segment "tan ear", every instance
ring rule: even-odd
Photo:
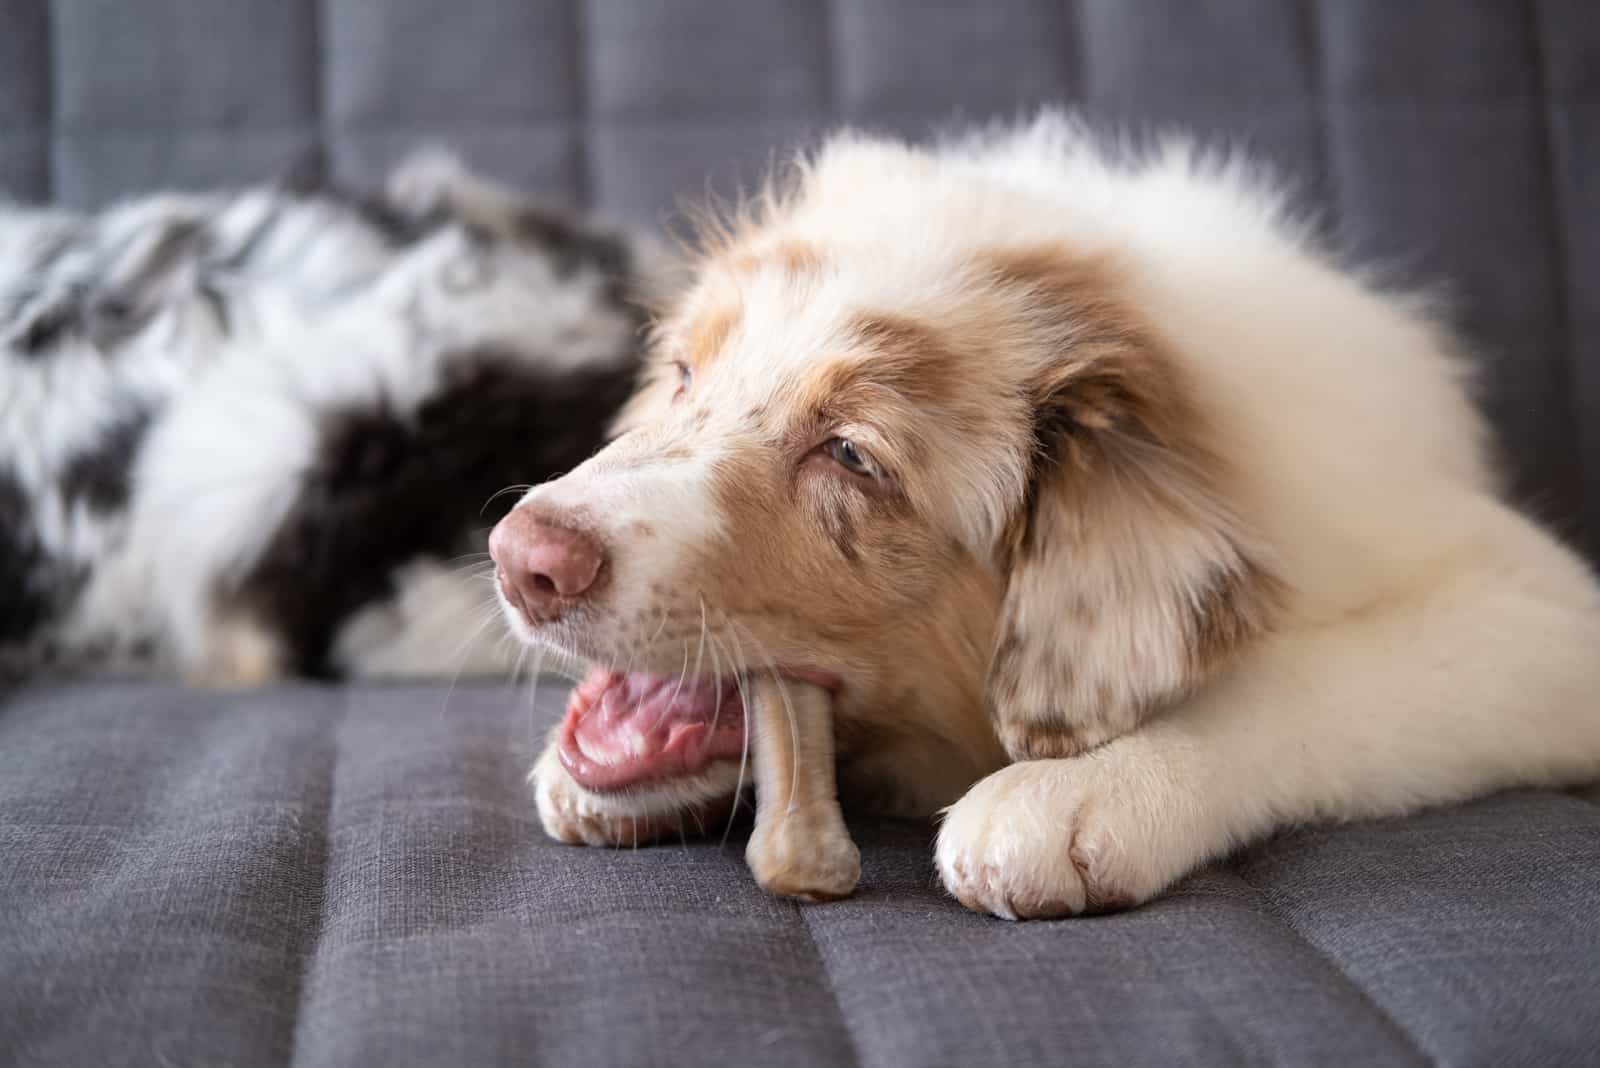
[[[1074,321],[1057,336],[1065,348],[1035,384],[1037,453],[1028,500],[1013,521],[1003,551],[1008,577],[987,684],[991,710],[1000,739],[1013,759],[1071,756],[1116,737],[1196,687],[1269,625],[1280,597],[1280,586],[1264,561],[1265,554],[1225,499],[1224,474],[1206,447],[1204,430],[1157,345],[1130,317],[1102,298],[1084,299],[1081,271],[1066,279],[1058,272],[1031,283],[1033,296]]]

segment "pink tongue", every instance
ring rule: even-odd
[[[562,763],[577,782],[590,790],[609,790],[696,772],[717,758],[741,756],[745,745],[743,707],[733,682],[616,673],[596,668],[572,693],[561,732],[559,754]]]

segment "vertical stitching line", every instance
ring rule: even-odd
[[[790,902],[811,944],[813,954],[821,969],[828,994],[834,1004],[842,1026],[842,1030],[849,1047],[853,1064],[858,1066],[862,1064],[860,1045],[850,1020],[845,1012],[831,966],[818,941],[811,921],[809,907],[799,902]]]
[[[311,130],[316,179],[321,184],[331,180],[333,170],[327,111],[328,78],[327,67],[329,53],[327,47],[327,4],[321,0],[310,0],[310,13],[309,28],[314,65],[313,69]]]
[[[44,78],[45,108],[43,131],[45,142],[43,146],[45,188],[43,193],[48,202],[55,204],[60,200],[58,148],[60,134],[58,110],[59,87],[57,83],[61,67],[59,54],[57,4],[60,0],[53,0],[45,5],[45,60],[47,67]]]
[[[1389,1026],[1407,1049],[1414,1053],[1419,1063],[1431,1063],[1434,1059],[1429,1056],[1418,1037],[1406,1027],[1339,963],[1337,958],[1320,944],[1312,940],[1291,917],[1281,910],[1269,887],[1257,883],[1245,875],[1242,864],[1231,860],[1225,868],[1254,894],[1259,909],[1276,924],[1291,934],[1316,957],[1326,963],[1355,996],[1371,1008],[1378,1019]]]
[[[1070,68],[1062,82],[1069,83],[1067,89],[1080,103],[1087,110],[1093,107],[1093,102],[1090,98],[1092,85],[1090,77],[1086,21],[1083,11],[1083,0],[1074,0],[1068,6],[1065,22],[1069,37],[1067,52]]]
[[[842,68],[839,44],[844,39],[840,32],[837,0],[819,0],[819,29],[823,99],[822,106],[824,125],[838,124],[844,118],[840,107],[841,93]]]
[[[574,142],[573,173],[575,206],[580,210],[593,210],[597,199],[594,185],[595,165],[592,157],[595,119],[590,80],[593,63],[588,51],[594,44],[594,37],[588,24],[586,0],[572,0],[568,25],[571,61],[572,101],[571,129]]]
[[[309,1039],[304,1030],[307,1017],[308,998],[313,996],[314,970],[329,927],[333,905],[330,892],[334,860],[334,824],[337,808],[337,793],[345,727],[353,698],[348,691],[342,691],[336,708],[337,713],[326,727],[331,752],[327,760],[327,786],[321,824],[321,840],[312,844],[312,848],[321,846],[315,857],[307,856],[307,869],[315,862],[314,912],[298,944],[299,957],[294,989],[293,1013],[290,1025],[287,1065],[302,1063]],[[328,696],[336,691],[324,688],[317,692]]]
[[[1528,41],[1528,53],[1538,97],[1537,113],[1540,138],[1540,162],[1544,170],[1548,208],[1546,232],[1549,262],[1558,283],[1553,296],[1555,304],[1556,354],[1568,399],[1572,449],[1563,450],[1571,455],[1579,515],[1574,517],[1582,528],[1583,540],[1592,548],[1600,544],[1600,531],[1591,528],[1592,511],[1587,491],[1585,454],[1582,430],[1584,413],[1574,348],[1570,268],[1572,256],[1565,239],[1565,207],[1558,173],[1553,128],[1554,97],[1551,88],[1544,38],[1545,22],[1541,0],[1529,0],[1522,5]]]
[[[1312,123],[1314,134],[1315,199],[1329,229],[1324,238],[1344,252],[1346,248],[1341,194],[1332,143],[1332,121],[1328,99],[1326,46],[1322,23],[1325,7],[1321,0],[1308,0],[1300,8],[1302,19],[1302,45],[1305,51],[1305,65],[1312,106]]]

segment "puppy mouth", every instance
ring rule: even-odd
[[[620,672],[597,666],[573,689],[559,736],[558,756],[565,769],[580,786],[595,791],[612,791],[698,774],[718,760],[743,760],[747,754],[746,713],[738,678],[698,679]],[[812,669],[784,670],[780,674],[838,692],[838,678]]]

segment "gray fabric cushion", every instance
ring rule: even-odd
[[[936,888],[928,825],[857,822],[865,862],[861,892],[845,903],[804,907],[763,896],[742,865],[742,836],[616,852],[561,846],[541,834],[524,776],[563,691],[550,681],[532,713],[524,695],[499,688],[290,688],[238,696],[109,684],[19,691],[0,699],[0,1061],[28,1064],[924,1064],[1585,1063],[1600,1046],[1600,807],[1575,796],[1525,792],[1403,821],[1291,834],[1189,879],[1165,899],[1126,915],[1018,926],[968,913]]]
[[[396,159],[425,141],[457,147],[476,167],[620,220],[657,224],[683,200],[752,183],[775,152],[843,121],[916,135],[955,119],[979,121],[1054,102],[1137,127],[1176,123],[1274,160],[1323,214],[1333,243],[1410,281],[1446,282],[1459,318],[1487,366],[1485,399],[1508,444],[1517,495],[1593,551],[1600,546],[1600,309],[1600,182],[1600,9],[1589,0],[1071,0],[476,0],[468,4],[415,0],[0,0],[0,191],[82,205],[162,186],[213,186],[306,165],[357,181],[376,181]]]

